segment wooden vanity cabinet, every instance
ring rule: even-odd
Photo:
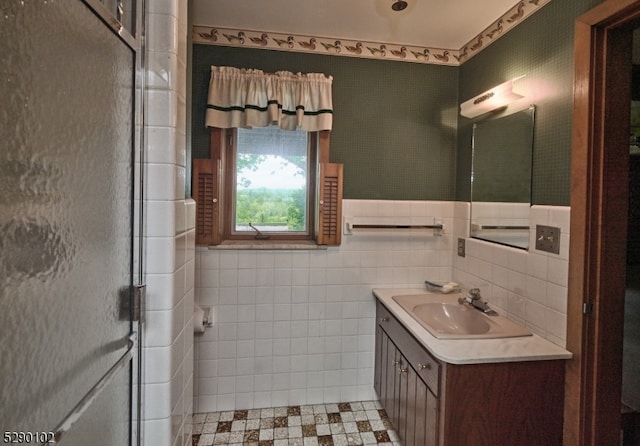
[[[394,427],[402,439],[405,446],[437,446],[437,420],[438,414],[436,398],[426,384],[382,329],[378,326],[376,339],[380,340],[379,346],[381,355],[380,364],[381,368],[376,368],[376,374],[375,385],[381,401]]]
[[[400,329],[404,330],[385,308],[378,304],[376,336],[375,369],[374,386],[382,404],[394,427],[402,439],[405,446],[438,446],[438,400],[440,363],[410,337],[402,338]]]
[[[457,365],[439,361],[430,354],[381,303],[377,301],[374,387],[386,412],[405,446],[475,446],[516,445],[529,446],[553,446],[562,444],[564,380],[564,360],[489,363]]]

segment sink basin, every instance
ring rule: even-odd
[[[443,339],[479,339],[529,336],[532,332],[502,316],[488,316],[476,309],[464,304],[459,304],[456,299],[462,295],[419,294],[392,296],[394,300],[422,326],[434,336]]]
[[[477,310],[459,304],[443,303],[426,303],[414,306],[412,310],[412,315],[420,321],[422,321],[439,333],[466,334],[473,335],[484,334],[490,331],[491,326],[487,318]]]

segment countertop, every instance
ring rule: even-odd
[[[572,353],[535,334],[531,336],[490,339],[439,339],[433,336],[407,313],[403,308],[391,298],[396,295],[419,294],[434,294],[424,289],[411,288],[407,289],[396,288],[382,289],[373,289],[374,295],[430,353],[440,360],[452,364],[464,364],[529,361],[568,359],[572,358]]]

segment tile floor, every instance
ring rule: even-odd
[[[374,445],[401,446],[398,435],[393,429],[385,412],[377,401],[295,406],[194,414],[193,421],[193,446],[231,445],[262,446],[321,446]]]

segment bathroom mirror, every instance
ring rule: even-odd
[[[529,212],[531,204],[531,179],[535,106],[526,109],[512,114],[492,119],[487,119],[474,124],[472,143],[471,212],[471,237],[523,249],[529,249]]]

